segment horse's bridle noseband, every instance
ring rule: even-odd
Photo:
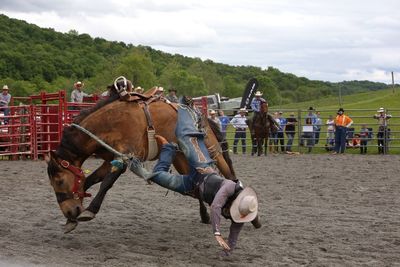
[[[73,199],[78,199],[82,200],[85,197],[91,197],[90,193],[80,191],[80,189],[82,182],[85,177],[84,173],[81,168],[77,167],[73,165],[69,162],[65,160],[58,160],[58,162],[63,168],[68,170],[74,174],[74,184],[72,190]],[[63,193],[56,193],[58,203],[59,202],[60,203],[68,199]]]

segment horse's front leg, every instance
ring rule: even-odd
[[[86,210],[81,213],[78,217],[78,221],[88,221],[93,219],[98,212],[104,199],[107,192],[113,185],[115,181],[119,178],[121,174],[125,172],[126,168],[126,166],[125,165],[123,169],[118,169],[112,170],[106,175],[101,183],[100,188],[95,197],[86,209]]]
[[[109,161],[104,161],[102,165],[98,168],[91,174],[86,178],[84,186],[84,191],[86,191],[93,185],[102,181],[107,174],[110,173],[111,169],[111,165]]]

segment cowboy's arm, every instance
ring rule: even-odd
[[[231,120],[230,124],[231,123],[236,130],[237,127],[237,117],[235,117]]]
[[[257,105],[256,100],[253,99],[251,103],[251,107],[253,111],[257,111],[258,112],[259,111]]]
[[[211,205],[211,213],[210,211],[211,219],[211,224],[213,231],[214,235],[221,247],[222,247],[226,250],[227,250],[231,249],[227,245],[223,238],[222,238],[220,230],[221,212],[222,208],[225,204],[229,197],[233,195],[235,191],[235,184],[234,182],[229,180],[225,180],[215,196],[213,201]]]
[[[71,102],[78,102],[78,98],[76,90],[73,90],[71,94]]]
[[[233,221],[232,222],[230,227],[230,231],[228,239],[228,244],[231,250],[233,250],[236,246],[239,235],[240,232],[244,224],[242,223],[237,223]]]

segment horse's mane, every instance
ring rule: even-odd
[[[218,142],[219,142],[222,150],[222,154],[230,169],[232,174],[235,176],[236,176],[233,166],[232,160],[231,159],[229,155],[229,151],[228,142],[225,140],[223,135],[218,124],[209,118],[208,119],[208,123],[212,131],[216,137]]]
[[[219,126],[216,122],[209,118],[208,119],[208,123],[212,131],[215,135],[218,141],[218,142],[222,142],[224,139],[224,138],[221,131]]]

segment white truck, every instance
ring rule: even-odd
[[[223,110],[226,115],[232,115],[236,113],[238,109],[239,110],[242,99],[242,97],[233,98],[223,97],[220,96],[219,93],[214,93],[216,94],[204,96],[192,98],[196,104],[201,104],[202,98],[205,97],[207,98],[207,105],[208,109],[221,110]]]

